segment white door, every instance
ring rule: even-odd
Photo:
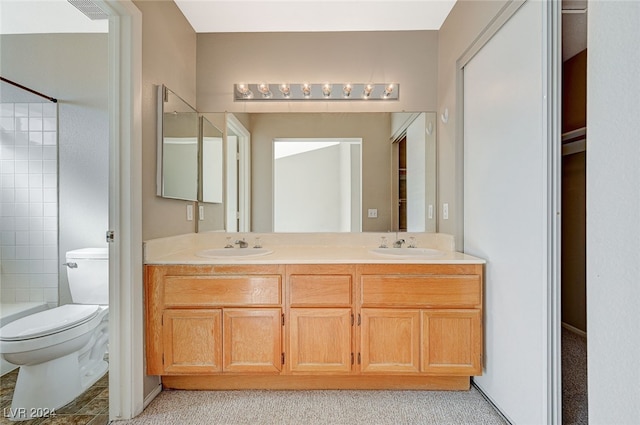
[[[226,148],[227,158],[225,162],[226,166],[226,223],[225,230],[228,232],[238,232],[238,211],[239,213],[238,201],[238,137],[228,130],[226,141]]]
[[[552,162],[555,139],[548,136],[547,130],[551,124],[548,113],[551,100],[547,71],[551,66],[548,61],[546,2],[526,1],[464,67],[464,251],[486,259],[484,373],[474,381],[513,424],[553,423],[556,406],[554,381],[553,336],[550,295],[553,291],[553,273],[555,236],[553,230],[556,215],[551,213],[556,182]]]
[[[225,206],[225,231],[230,232],[251,232],[251,204],[250,200],[251,194],[251,134],[237,118],[232,113],[226,113],[226,171]]]

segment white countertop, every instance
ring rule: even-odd
[[[378,246],[381,235],[387,238],[390,246],[398,235],[394,233],[386,234],[346,235],[312,235],[254,234],[234,235],[232,242],[238,239],[245,239],[249,244],[248,248],[227,248],[236,252],[250,250],[256,237],[260,237],[262,247],[273,252],[257,256],[228,256],[211,258],[196,255],[204,249],[223,248],[229,234],[218,233],[216,234],[193,234],[153,240],[145,242],[145,264],[165,265],[184,264],[204,265],[209,264],[320,264],[484,264],[485,260],[462,253],[453,250],[453,239],[441,234],[409,234],[417,239],[419,248],[429,248],[441,251],[441,255],[431,256],[406,256],[384,255],[370,251]],[[395,248],[387,248],[391,251]]]

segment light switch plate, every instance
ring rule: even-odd
[[[449,208],[448,203],[444,203],[443,206],[443,219],[447,220],[449,217]]]
[[[194,214],[193,206],[192,204],[188,204],[186,208],[186,215],[187,221],[193,221],[193,212]]]

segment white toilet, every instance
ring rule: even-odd
[[[4,410],[10,420],[19,421],[52,414],[57,409],[72,401],[107,372],[108,364],[104,359],[108,343],[108,248],[85,248],[67,252],[66,256],[67,274],[73,303],[47,310],[19,319],[0,328],[0,353],[7,361],[20,366],[19,372],[10,409]]]

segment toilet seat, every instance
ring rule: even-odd
[[[81,305],[69,304],[40,312],[17,320],[6,325],[0,329],[0,340],[5,341],[20,341],[47,336],[61,332],[80,325],[89,321],[95,317],[100,312],[100,306],[96,305]]]

